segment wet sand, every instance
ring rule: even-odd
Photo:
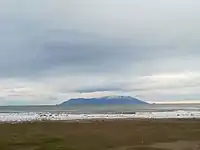
[[[40,122],[28,123],[12,124],[8,123],[0,124],[0,149],[3,150],[200,150],[200,120],[196,119],[129,119],[123,120],[93,120],[68,122],[62,121]]]

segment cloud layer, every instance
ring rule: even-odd
[[[109,95],[127,95],[134,96],[152,102],[183,101],[199,100],[200,63],[199,59],[200,55],[199,46],[200,31],[199,27],[200,23],[200,2],[196,0],[189,1],[183,0],[179,0],[159,1],[155,0],[151,1],[144,0],[140,1],[125,0],[101,0],[76,0],[59,1],[47,0],[36,0],[31,2],[12,0],[5,1],[0,0],[0,90],[0,104],[4,105],[11,104],[55,104],[72,97],[95,97]]]

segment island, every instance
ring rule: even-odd
[[[128,96],[106,96],[108,97],[92,98],[75,98],[67,100],[60,104],[61,106],[70,105],[118,105],[139,104],[148,104],[147,102],[140,100],[139,99]]]

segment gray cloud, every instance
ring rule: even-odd
[[[126,45],[121,45],[112,40],[108,41],[105,40],[105,43],[103,43],[101,38],[96,38],[96,43],[92,43],[72,41],[70,44],[70,39],[71,34],[65,33],[63,36],[63,32],[60,36],[52,34],[47,35],[55,39],[41,39],[41,37],[32,43],[25,43],[28,45],[24,45],[17,47],[12,47],[11,46],[12,50],[1,50],[1,62],[0,69],[3,70],[0,75],[11,75],[15,76],[22,75],[29,75],[42,72],[43,71],[58,67],[64,67],[68,72],[73,71],[77,72],[78,70],[82,71],[87,70],[91,71],[104,70],[108,71],[116,65],[120,65],[120,61],[122,64],[127,63],[126,56],[130,56],[125,53],[131,53],[128,51],[124,53],[122,50],[128,49]],[[87,36],[87,34],[84,34],[85,39]],[[7,48],[10,46],[8,44]],[[110,67],[110,69],[107,68]]]
[[[144,66],[148,63],[152,64],[152,70],[157,71],[163,67],[159,68],[155,63],[162,63],[171,59],[175,59],[174,63],[177,63],[172,66],[165,66],[164,70],[172,70],[175,66],[175,69],[180,68],[185,68],[175,61],[182,62],[181,58],[186,59],[194,59],[199,53],[196,49],[188,50],[176,50],[173,46],[159,45],[148,46],[140,44],[131,44],[129,40],[119,39],[106,38],[96,35],[74,31],[69,31],[62,30],[58,31],[48,31],[41,35],[35,35],[28,37],[28,40],[22,41],[24,45],[20,45],[14,47],[8,43],[7,48],[5,45],[5,50],[1,50],[1,62],[0,69],[3,70],[0,75],[7,76],[19,76],[39,74],[46,71],[57,68],[63,68],[67,73],[80,72],[92,73],[99,72],[117,72],[126,71],[130,68],[138,70],[137,66],[139,68],[141,63],[143,68],[140,68],[139,72],[143,71],[148,72],[151,68]],[[10,50],[6,49],[10,47]]]
[[[103,83],[96,85],[87,86],[87,85],[77,90],[74,91],[76,92],[86,93],[99,92],[119,91],[121,92],[149,92],[159,90],[172,90],[177,89],[182,90],[186,90],[189,88],[199,88],[200,86],[200,78],[198,74],[196,75],[191,75],[191,76],[187,78],[182,76],[182,78],[180,74],[174,74],[176,75],[171,75],[175,77],[165,76],[151,76],[135,77],[133,78],[129,77],[128,79],[124,79],[124,81],[120,81],[117,79],[113,78],[112,81],[108,82],[105,80]]]

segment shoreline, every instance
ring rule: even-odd
[[[82,119],[64,120],[41,120],[23,121],[10,121],[4,122],[6,121],[0,121],[0,124],[26,124],[43,123],[75,123],[79,123],[79,124],[99,122],[101,123],[104,122],[124,122],[122,121],[129,122],[141,122],[145,121],[152,122],[195,122],[193,121],[198,122],[200,123],[200,118],[108,118],[110,119],[102,118],[96,118],[92,119]]]

